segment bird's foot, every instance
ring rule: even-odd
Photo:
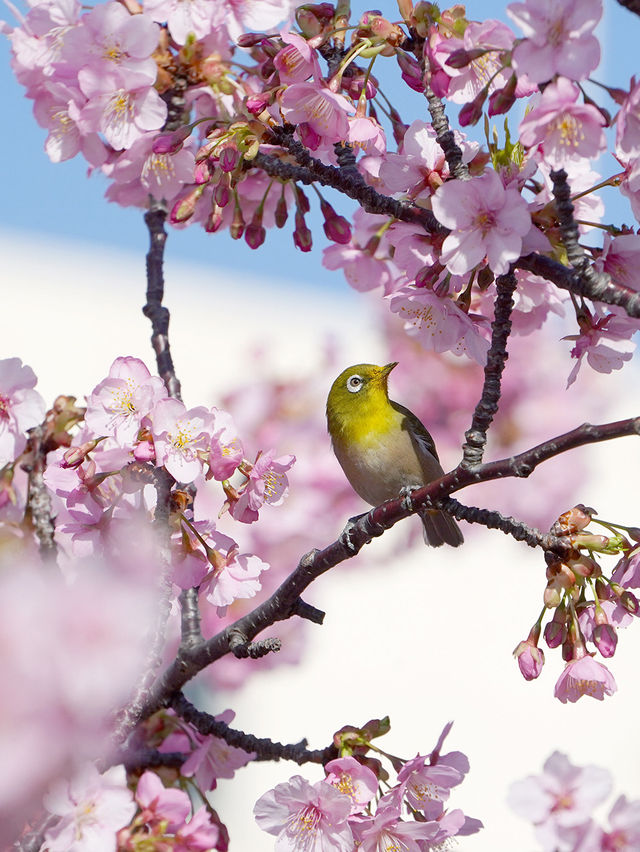
[[[366,515],[366,513],[362,513],[362,514],[349,518],[340,536],[340,541],[346,549],[354,553],[358,550],[351,539],[352,534],[355,526],[360,519]]]
[[[402,506],[408,511],[412,511],[413,507],[411,501],[411,494],[415,491],[422,486],[414,486],[404,486],[400,491],[400,495],[403,499],[402,500]]]

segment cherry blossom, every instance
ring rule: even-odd
[[[593,158],[606,148],[606,141],[603,129],[606,123],[602,113],[590,104],[577,104],[581,92],[576,85],[566,78],[560,76],[555,82],[548,85],[545,89],[536,105],[525,117],[520,124],[520,141],[526,147],[534,149],[534,154],[555,168],[561,168],[568,160],[576,158]]]
[[[59,781],[45,797],[45,805],[50,813],[60,817],[59,821],[45,832],[45,847],[52,852],[116,852],[115,832],[127,825],[137,810],[132,795],[127,786],[125,768],[121,765],[112,767],[100,775],[93,765],[88,764],[69,782]]]
[[[0,466],[14,460],[22,451],[26,444],[26,431],[42,422],[45,411],[44,401],[38,392],[34,390],[37,380],[35,373],[18,358],[0,359]]]
[[[145,823],[166,822],[166,830],[173,832],[184,823],[187,817],[191,812],[191,804],[188,794],[182,790],[166,787],[155,772],[147,770],[141,776],[138,782],[135,794],[136,800],[143,810],[143,819]]]
[[[263,504],[280,505],[287,495],[289,485],[286,473],[295,462],[295,457],[291,454],[276,458],[274,450],[259,454],[247,475],[247,481],[237,497],[231,501],[230,513],[237,520],[247,523],[257,520],[259,510]]]
[[[151,414],[151,427],[154,438],[157,462],[162,465],[179,481],[187,483],[192,481],[202,472],[205,458],[209,448],[212,435],[212,417],[208,410],[201,406],[188,410],[182,402],[174,399],[163,399],[156,404]]]
[[[352,833],[347,821],[351,811],[352,799],[324,781],[320,781],[313,785],[297,774],[287,782],[279,784],[259,798],[254,808],[254,816],[260,828],[278,837],[276,848],[280,852],[304,852],[312,848],[318,852],[351,852],[353,845]]]
[[[486,171],[483,175],[464,181],[450,181],[438,188],[432,200],[433,210],[440,222],[453,230],[443,242],[442,261],[453,274],[464,274],[486,259],[489,266],[495,273],[502,274],[508,271],[509,263],[520,255],[523,238],[532,226],[526,203],[517,190],[512,187],[505,188],[495,171]]]
[[[97,385],[87,399],[86,423],[96,436],[107,435],[113,436],[119,443],[127,445],[135,441],[143,418],[149,415],[156,403],[167,397],[165,385],[159,377],[152,376],[145,364],[139,359],[130,356],[116,358],[110,367],[108,376]]]
[[[606,695],[612,695],[617,689],[615,679],[608,669],[588,654],[569,660],[556,684],[554,694],[562,703],[575,702],[585,694],[602,701]]]
[[[334,786],[352,799],[352,813],[362,812],[366,806],[376,794],[378,787],[378,781],[373,771],[350,756],[329,761],[325,766],[326,781]]]
[[[517,45],[513,53],[513,64],[518,74],[525,74],[534,82],[541,83],[550,80],[557,74],[576,80],[583,80],[598,65],[600,58],[600,46],[593,32],[602,15],[602,0],[527,0],[507,5],[507,12],[513,21],[520,26],[526,38]]]

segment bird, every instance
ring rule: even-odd
[[[440,477],[443,473],[432,437],[417,416],[400,404],[388,398],[388,376],[399,362],[393,362],[381,367],[371,364],[359,364],[346,368],[333,382],[327,401],[327,424],[334,452],[350,484],[362,499],[374,506],[403,495]],[[423,524],[425,541],[435,548],[445,543],[457,548],[465,540],[455,519],[444,511],[425,508],[419,512]]]

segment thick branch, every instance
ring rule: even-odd
[[[550,281],[560,288],[589,299],[611,305],[616,305],[624,309],[630,317],[640,318],[640,293],[620,284],[612,282],[608,275],[603,275],[589,281],[577,272],[546,256],[537,254],[531,254],[520,258],[515,264],[516,267],[525,269]]]
[[[628,435],[640,435],[640,417],[599,425],[585,424],[569,432],[554,438],[516,456],[470,468],[462,465],[435,481],[402,497],[388,501],[363,515],[349,527],[349,532],[321,550],[312,550],[303,557],[297,567],[272,595],[252,611],[195,648],[180,650],[177,657],[154,686],[146,706],[141,710],[140,719],[167,705],[171,697],[201,670],[230,652],[233,636],[239,633],[248,641],[273,624],[297,614],[298,600],[307,587],[329,569],[357,554],[362,547],[400,521],[424,507],[451,505],[453,514],[458,516],[458,512],[476,512],[470,520],[501,529],[528,543],[564,552],[562,540],[541,536],[538,540],[536,530],[532,533],[534,540],[525,535],[526,526],[512,519],[501,519],[498,513],[462,508],[443,502],[453,493],[469,485],[509,477],[527,477],[542,462],[573,448]]]
[[[38,539],[41,556],[46,560],[55,559],[57,552],[57,546],[54,538],[55,526],[52,514],[50,495],[44,480],[44,473],[46,466],[46,456],[47,450],[44,444],[45,438],[46,424],[40,424],[29,431],[28,458],[21,467],[28,472],[27,508],[34,531]]]
[[[463,466],[470,467],[477,465],[482,461],[488,428],[497,410],[501,392],[501,378],[508,356],[506,345],[511,329],[511,314],[513,307],[513,295],[516,285],[516,278],[512,271],[497,278],[497,295],[494,307],[494,318],[492,324],[492,338],[484,371],[484,382],[482,394],[474,412],[470,429],[465,433],[466,441],[463,447]]]
[[[210,714],[198,710],[180,693],[171,700],[171,705],[178,715],[206,736],[213,735],[222,739],[228,744],[256,755],[256,759],[276,761],[284,759],[293,761],[299,765],[306,763],[315,763],[324,764],[338,756],[338,751],[333,744],[321,750],[308,750],[306,740],[296,744],[284,744],[265,738],[258,738],[253,735],[231,728],[225,723],[216,719]]]
[[[422,209],[408,202],[398,201],[380,193],[368,185],[358,170],[351,168],[343,169],[325,164],[312,156],[304,146],[294,138],[290,128],[273,128],[274,141],[288,151],[295,159],[298,165],[291,164],[274,156],[260,153],[250,163],[283,180],[295,180],[308,185],[317,181],[323,185],[332,187],[357,201],[367,212],[385,215],[423,227],[428,233],[449,233],[438,222],[431,211]]]
[[[167,236],[164,224],[167,214],[166,203],[150,197],[150,206],[144,217],[150,235],[150,247],[146,257],[147,282],[146,303],[142,310],[145,316],[150,319],[152,326],[151,343],[155,353],[158,373],[163,380],[171,397],[181,399],[181,387],[176,375],[171,354],[168,334],[169,324],[169,310],[162,305],[164,294],[164,283],[163,270],[164,248]]]
[[[618,3],[625,8],[637,15],[640,15],[640,0],[618,0]]]

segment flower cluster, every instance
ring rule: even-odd
[[[600,521],[610,535],[597,534],[587,529],[595,514],[594,510],[579,504],[561,516],[552,531],[567,536],[572,549],[564,559],[548,556],[543,610],[526,639],[518,644],[514,652],[521,672],[527,681],[540,676],[544,661],[544,654],[538,643],[542,633],[549,649],[561,647],[565,667],[556,684],[555,695],[562,702],[575,702],[585,694],[600,700],[616,691],[617,687],[614,677],[605,665],[595,659],[596,652],[606,659],[614,656],[618,640],[618,630],[628,626],[640,612],[640,602],[630,588],[640,588],[640,547],[635,543],[640,537],[638,529]],[[610,577],[604,574],[598,555],[622,554]],[[553,610],[553,615],[542,630],[542,623],[547,610]]]
[[[384,849],[409,849],[418,852],[439,848],[450,838],[472,834],[480,830],[482,823],[457,809],[449,810],[446,806],[452,789],[461,783],[469,769],[468,759],[460,752],[441,753],[442,746],[451,726],[450,722],[444,729],[433,752],[407,760],[390,758],[397,775],[396,784],[388,786],[389,775],[378,759],[366,757],[371,738],[388,730],[388,720],[372,720],[363,729],[343,728],[333,738],[343,756],[325,764],[325,777],[312,784],[298,774],[264,794],[255,805],[254,813],[258,826],[277,837],[276,849],[288,852],[300,852],[312,848],[350,852],[356,847],[366,852]],[[386,793],[379,789],[384,779]]]
[[[573,765],[565,755],[555,751],[545,762],[542,774],[530,776],[512,784],[509,791],[508,801],[514,811],[534,825],[536,839],[544,852],[553,852],[560,849],[564,852],[608,852],[612,850],[631,852],[640,846],[640,800],[629,800],[624,794],[618,797],[609,811],[609,826],[605,829],[594,817],[594,810],[606,800],[612,789],[612,780],[608,771],[593,765],[582,767]]]
[[[189,795],[183,790],[173,786],[166,787],[156,773],[147,769],[139,778],[133,794],[127,784],[127,774],[123,765],[115,766],[100,775],[93,765],[88,764],[69,781],[59,781],[45,797],[45,805],[50,814],[59,817],[54,825],[46,830],[44,847],[50,852],[89,852],[112,849],[119,852],[142,849],[171,850],[175,852],[203,852],[220,848],[220,830],[206,803],[194,811]]]
[[[400,4],[404,21],[394,24],[376,12],[365,12],[353,26],[329,3],[303,5],[294,14],[291,0],[237,3],[226,0],[107,2],[86,10],[70,0],[40,0],[15,29],[4,25],[12,44],[14,72],[34,103],[35,118],[49,131],[45,148],[55,162],[81,153],[110,179],[107,198],[122,205],[147,206],[150,198],[165,199],[173,225],[199,222],[209,233],[225,229],[255,250],[264,243],[268,228],[283,227],[293,211],[293,242],[301,251],[311,250],[313,238],[307,219],[311,204],[303,186],[313,182],[330,246],[323,253],[326,268],[343,270],[349,283],[361,290],[378,288],[407,333],[417,337],[425,348],[486,361],[495,279],[532,251],[564,261],[563,236],[553,209],[550,173],[561,167],[567,172],[580,233],[602,226],[605,245],[583,247],[613,280],[638,290],[638,235],[601,222],[605,208],[595,191],[605,185],[620,185],[637,216],[640,209],[640,138],[637,113],[640,85],[633,82],[628,91],[604,87],[620,110],[615,118],[584,91],[584,83],[600,60],[600,46],[594,32],[602,14],[602,0],[530,0],[510,4],[506,11],[525,36],[519,39],[505,22],[469,20],[462,5],[441,11],[433,4]],[[454,179],[434,128],[422,120],[406,125],[372,70],[384,72],[395,58],[404,83],[422,93],[427,82],[434,94],[460,105],[459,124],[472,127],[487,109],[489,116],[509,113],[516,101],[529,99],[514,142],[506,122],[504,144],[487,139],[486,148],[455,131],[454,138],[467,179]],[[584,362],[601,373],[619,369],[631,358],[638,322],[614,307],[603,308],[583,300],[570,306],[576,322],[564,339],[572,340],[570,385]],[[351,224],[316,188],[325,181],[351,195],[374,188],[389,200],[432,211],[442,229],[425,228],[419,219],[396,221],[369,199]],[[537,275],[518,270],[518,297],[530,320],[518,330],[528,334],[559,309],[559,295]],[[603,181],[591,164],[606,149],[605,129],[616,121],[615,171]],[[337,165],[331,181],[321,170]],[[624,253],[626,273],[615,262]],[[277,35],[270,30],[285,20]]]

